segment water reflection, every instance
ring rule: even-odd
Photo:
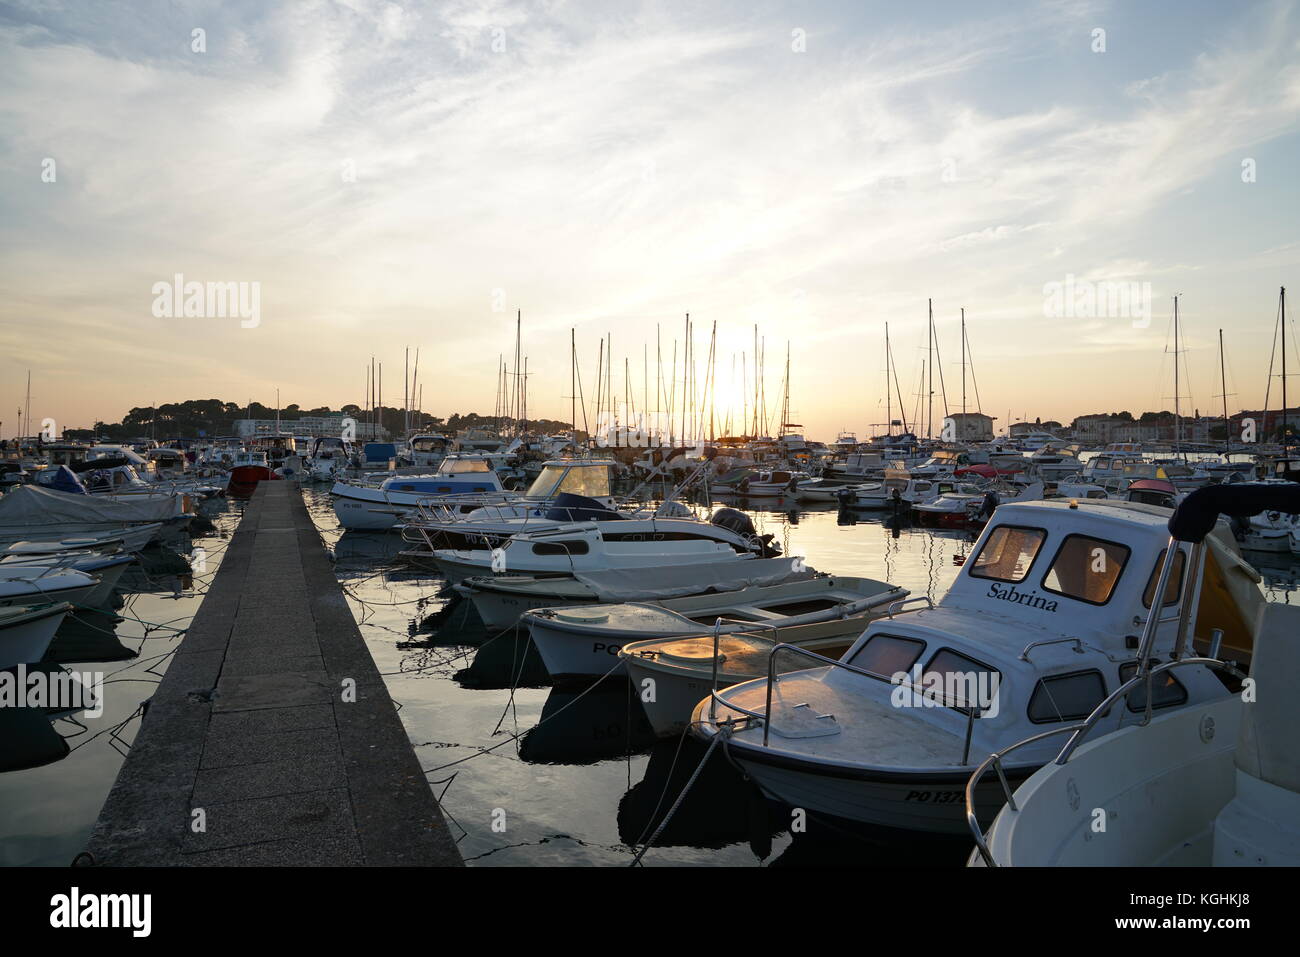
[[[47,679],[65,673],[102,681],[102,714],[78,708],[0,708],[0,796],[0,865],[66,865],[81,851],[137,729],[143,703],[153,692],[217,569],[241,510],[219,499],[201,503],[189,533],[172,533],[162,544],[150,544],[124,572],[106,609],[80,609],[63,620],[42,663],[26,665],[26,674],[41,672]],[[79,700],[94,700],[88,693]]]

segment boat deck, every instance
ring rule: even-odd
[[[392,701],[355,622],[295,483],[260,482],[203,602],[148,706],[129,754],[100,813],[87,849],[96,865],[461,865],[461,860]]]

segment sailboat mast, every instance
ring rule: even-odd
[[[1229,426],[1226,387],[1226,374],[1224,358],[1223,331],[1220,327],[1219,332],[1219,343],[1221,374],[1221,385],[1223,404],[1225,443],[1224,450],[1225,456],[1229,454],[1230,448]]]
[[[966,399],[966,328],[964,316],[964,306],[961,310],[961,357],[962,379],[962,407],[963,425],[964,423],[967,410]]]
[[[1181,428],[1180,405],[1180,387],[1179,366],[1180,362],[1179,337],[1178,295],[1174,295],[1174,339],[1175,377],[1175,420],[1174,451],[1175,457],[1180,450]]]
[[[1282,416],[1283,458],[1289,457],[1288,399],[1287,394],[1286,340],[1285,333],[1285,287],[1280,287],[1280,311],[1282,362]]]
[[[933,326],[932,299],[928,299],[927,351],[927,439],[933,439],[933,386]]]
[[[886,399],[887,407],[886,438],[892,437],[892,411],[890,373],[891,360],[890,357],[890,345],[888,324],[886,321],[885,326],[886,352]]]

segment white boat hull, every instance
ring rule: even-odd
[[[768,796],[793,808],[804,808],[839,821],[871,828],[967,837],[970,833],[965,816],[964,791],[971,769],[957,770],[925,779],[900,773],[872,772],[872,779],[816,773],[752,758],[750,749],[739,747],[733,742],[729,753]],[[977,796],[977,813],[982,820],[991,820],[1006,800],[996,778],[983,784]],[[1028,774],[1023,771],[1012,780],[1012,786]]]
[[[625,639],[609,635],[578,635],[564,629],[550,627],[543,618],[531,623],[530,632],[534,644],[553,679],[595,678],[607,675],[625,675],[626,669],[618,653],[627,642],[643,636],[632,635]]]
[[[0,616],[0,669],[39,662],[43,657],[68,610],[65,605],[45,610],[33,610],[32,615]],[[5,618],[11,619],[6,624]]]

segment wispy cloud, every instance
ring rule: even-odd
[[[925,297],[934,296],[946,323],[962,304],[982,323],[974,334],[993,402],[1041,403],[1053,418],[1079,411],[1058,370],[1078,365],[1078,383],[1099,388],[1089,356],[1099,349],[1134,355],[1152,346],[1130,330],[1063,330],[1042,316],[1042,285],[1070,273],[1108,278],[1203,277],[1179,290],[1212,313],[1260,275],[1242,266],[1230,292],[1217,282],[1219,260],[1245,261],[1256,244],[1275,271],[1298,262],[1277,221],[1253,235],[1235,219],[1236,248],[1225,257],[1216,225],[1164,229],[1190,204],[1216,212],[1250,201],[1277,212],[1298,193],[1278,161],[1293,156],[1300,92],[1294,4],[1257,4],[1232,15],[1197,6],[1223,26],[1145,53],[1149,28],[1118,5],[951,6],[939,14],[657,4],[460,2],[433,7],[355,0],[344,3],[11,6],[0,14],[0,252],[1,378],[29,366],[61,378],[59,419],[86,421],[164,396],[284,393],[311,405],[357,399],[363,357],[421,344],[437,409],[490,407],[496,352],[506,349],[515,307],[524,308],[540,409],[559,413],[567,383],[567,328],[577,324],[584,343],[611,329],[618,349],[636,356],[658,322],[674,330],[685,310],[720,326],[726,356],[745,347],[757,321],[772,342],[792,338],[801,418],[813,428],[843,425],[842,392],[822,384],[859,382],[858,356],[878,347],[885,318],[905,343],[923,324]],[[263,282],[262,327],[151,318],[149,287],[179,271],[196,278]],[[96,354],[150,365],[149,387],[95,367]],[[1243,157],[1283,148],[1249,188],[1239,178]],[[1090,51],[1090,29],[1105,22],[1109,52]],[[43,158],[57,161],[58,183],[40,181]],[[206,53],[192,51],[192,30],[205,29]],[[792,29],[806,30],[806,52],[792,50]],[[1057,374],[1023,371],[1045,357]],[[1161,30],[1181,33],[1176,15]]]

